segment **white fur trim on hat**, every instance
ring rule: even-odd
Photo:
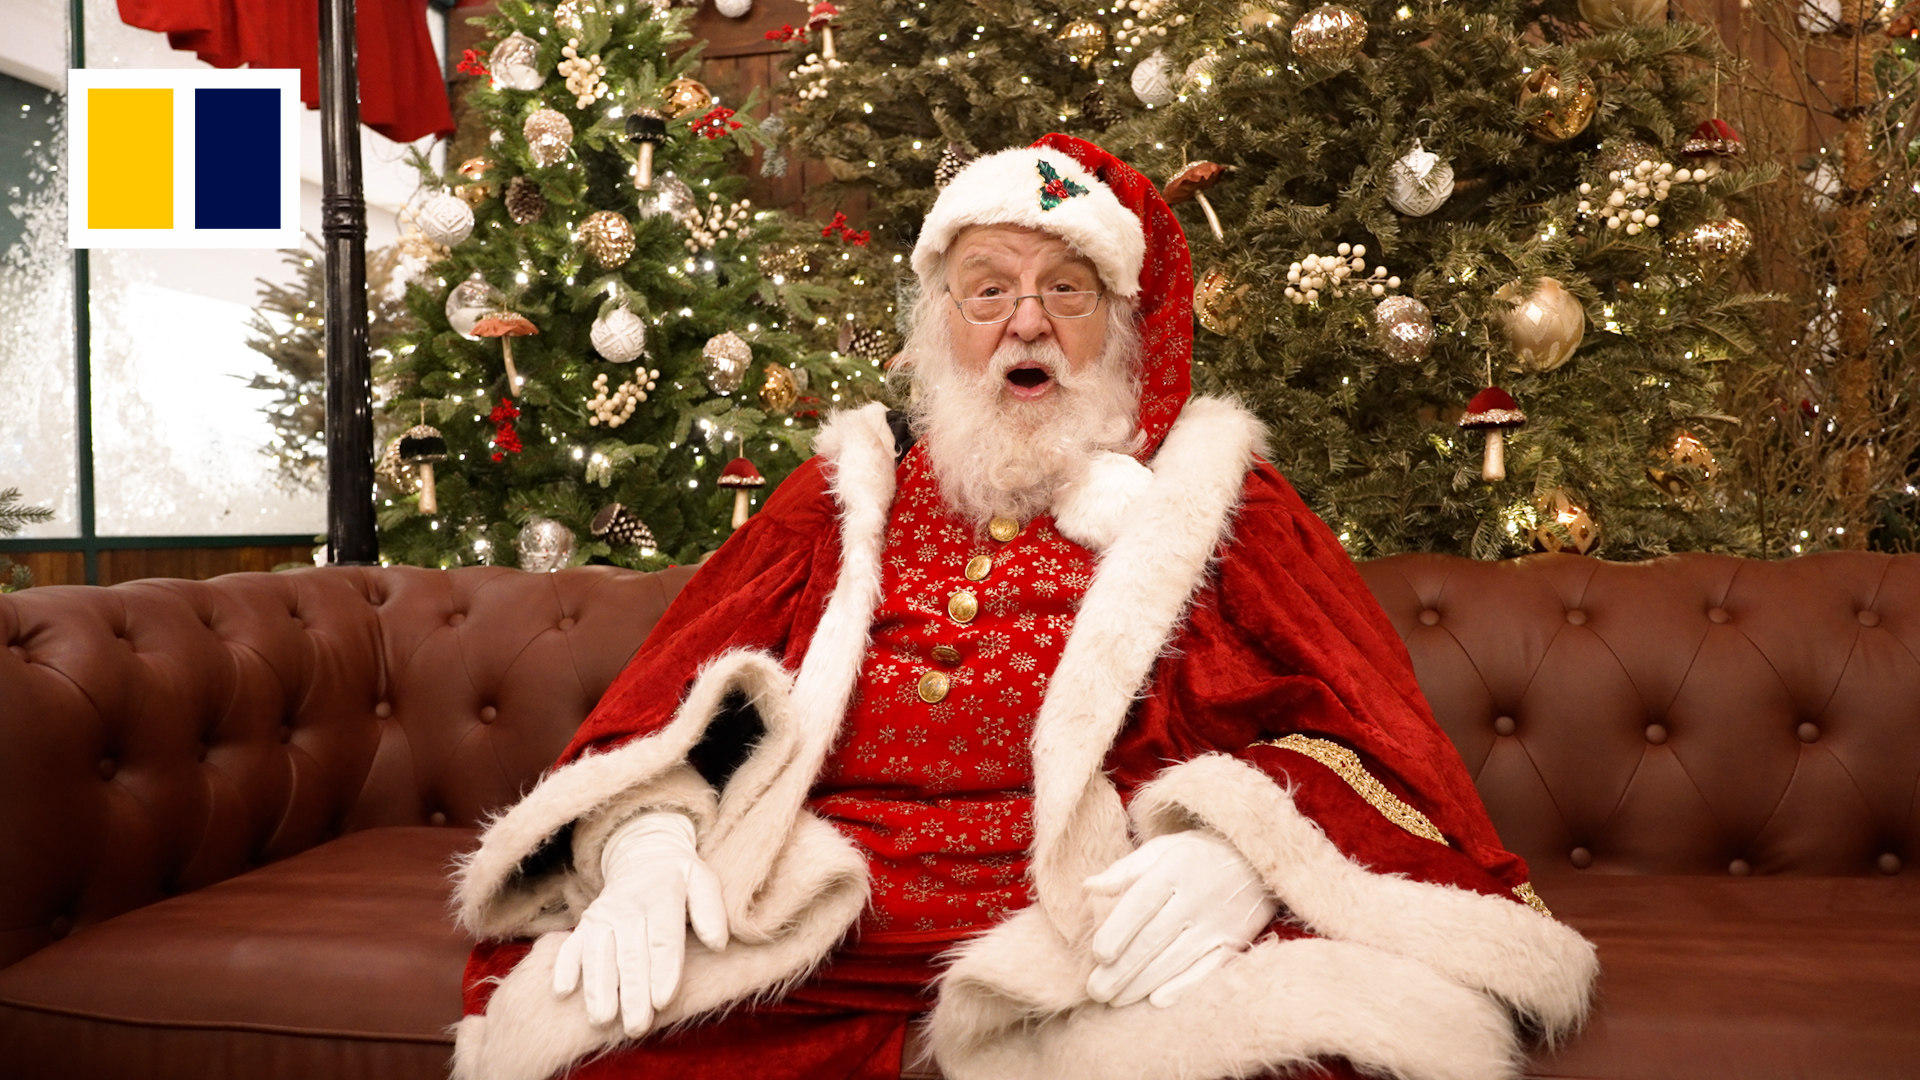
[[[930,276],[960,231],[974,225],[1013,224],[1058,234],[1095,265],[1108,291],[1127,299],[1137,296],[1145,246],[1144,229],[1135,214],[1122,205],[1111,189],[1068,155],[1049,148],[1019,147],[977,159],[955,175],[938,196],[923,225],[913,256],[913,267],[923,281]],[[1039,166],[1043,161],[1066,183],[1083,191],[1061,199],[1047,210],[1042,193],[1047,182]]]

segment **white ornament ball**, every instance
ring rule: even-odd
[[[595,320],[590,331],[590,340],[596,351],[607,360],[614,363],[628,363],[645,353],[646,331],[644,320],[626,307],[619,307]]]
[[[1171,61],[1163,49],[1156,49],[1146,59],[1136,66],[1131,76],[1131,88],[1141,102],[1147,105],[1157,107],[1171,103],[1176,97],[1172,82]]]
[[[724,16],[730,18],[741,18],[748,14],[752,6],[752,0],[716,0],[716,9]]]
[[[501,41],[489,54],[488,66],[495,86],[522,91],[539,90],[545,84],[545,76],[537,67],[538,46],[531,38],[516,32]]]
[[[1454,171],[1451,165],[1425,149],[1417,139],[1411,150],[1394,162],[1390,169],[1386,197],[1389,204],[1400,213],[1415,217],[1427,215],[1440,207],[1452,194],[1454,187]]]
[[[451,247],[460,243],[470,236],[476,224],[472,209],[464,200],[444,190],[429,197],[416,215],[416,220],[424,235],[435,244]]]

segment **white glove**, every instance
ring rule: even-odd
[[[717,875],[696,853],[692,820],[675,810],[645,813],[616,830],[604,846],[601,858],[605,886],[561,945],[554,967],[553,990],[561,998],[581,987],[589,1020],[604,1025],[620,1014],[627,1037],[642,1035],[651,1027],[655,1013],[672,999],[680,981],[688,922],[702,943],[717,952],[728,942],[727,916]]]
[[[1119,1008],[1147,997],[1155,1007],[1168,1007],[1183,992],[1247,946],[1270,924],[1280,906],[1256,872],[1228,842],[1209,832],[1194,830],[1155,837],[1084,884],[1099,895],[1124,894],[1092,938],[1091,949],[1097,965],[1086,986],[1091,999]]]

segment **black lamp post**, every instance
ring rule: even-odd
[[[322,0],[320,6],[319,55],[323,159],[323,227],[326,261],[324,352],[325,356],[329,555],[333,564],[370,564],[378,560],[373,501],[373,429],[365,270],[366,221],[359,144],[354,10],[352,0]]]

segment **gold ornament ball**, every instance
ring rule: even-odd
[[[602,210],[590,214],[582,223],[578,231],[579,242],[588,254],[603,267],[610,269],[619,267],[629,259],[634,249],[634,235],[630,224],[626,218],[613,211]]]
[[[1529,537],[1535,550],[1547,552],[1569,551],[1578,554],[1589,554],[1598,548],[1601,539],[1600,528],[1585,508],[1575,503],[1564,489],[1554,488],[1535,503],[1536,523]]]
[[[1402,362],[1418,361],[1427,355],[1434,339],[1435,330],[1430,311],[1422,302],[1410,296],[1398,295],[1385,298],[1376,307],[1374,314],[1374,332],[1380,347],[1394,360]]]
[[[1216,265],[1207,269],[1201,276],[1195,290],[1195,313],[1202,326],[1212,332],[1225,335],[1237,328],[1241,320],[1241,302],[1249,286],[1236,284],[1223,268]]]
[[[768,277],[781,276],[791,279],[801,274],[808,267],[809,257],[807,250],[799,245],[778,245],[770,244],[761,248],[756,257],[756,263],[762,274]]]
[[[1108,35],[1106,29],[1098,23],[1084,19],[1069,22],[1055,38],[1064,45],[1068,55],[1083,68],[1089,68],[1106,48]]]
[[[1615,30],[1633,26],[1651,27],[1664,25],[1667,20],[1668,0],[1579,0],[1578,6],[1583,19],[1596,29]]]
[[[759,398],[770,413],[785,413],[797,402],[799,389],[791,369],[779,364],[768,364],[765,369],[765,378],[759,389]]]
[[[703,348],[703,358],[706,364],[706,379],[711,388],[718,393],[729,394],[739,389],[751,362],[751,348],[746,341],[730,330],[710,339]]]
[[[529,115],[523,126],[523,134],[532,157],[538,166],[547,167],[563,162],[569,154],[573,131],[570,121],[562,114],[555,110],[542,108]]]
[[[1676,467],[1698,471],[1705,478],[1710,479],[1717,470],[1717,461],[1709,448],[1691,433],[1683,431],[1676,436],[1667,451],[1667,458]]]
[[[457,171],[467,182],[454,187],[453,192],[471,207],[477,209],[488,199],[492,198],[497,192],[497,185],[488,177],[494,163],[483,157],[473,157],[462,163]]]
[[[1365,16],[1347,7],[1329,4],[1314,8],[1299,19],[1292,28],[1290,38],[1295,56],[1326,66],[1349,64],[1364,46],[1369,31]]]
[[[695,112],[704,112],[712,107],[713,97],[707,87],[695,80],[683,77],[670,81],[662,90],[662,98],[665,109],[674,119],[683,118]]]
[[[1527,121],[1529,129],[1540,139],[1556,143],[1568,141],[1583,132],[1592,121],[1599,103],[1599,93],[1596,84],[1583,73],[1566,77],[1550,65],[1535,70],[1523,83],[1520,98],[1521,109],[1526,112],[1537,98],[1544,110]]]
[[[1542,276],[1531,291],[1524,291],[1518,281],[1503,287],[1495,293],[1495,299],[1511,302],[1513,306],[1503,317],[1504,330],[1521,369],[1532,372],[1550,372],[1567,362],[1581,343],[1586,325],[1584,306],[1554,278]]]
[[[1686,237],[1683,245],[1686,251],[1708,268],[1718,268],[1738,261],[1746,255],[1753,243],[1751,230],[1737,218],[1728,217],[1697,225]]]

